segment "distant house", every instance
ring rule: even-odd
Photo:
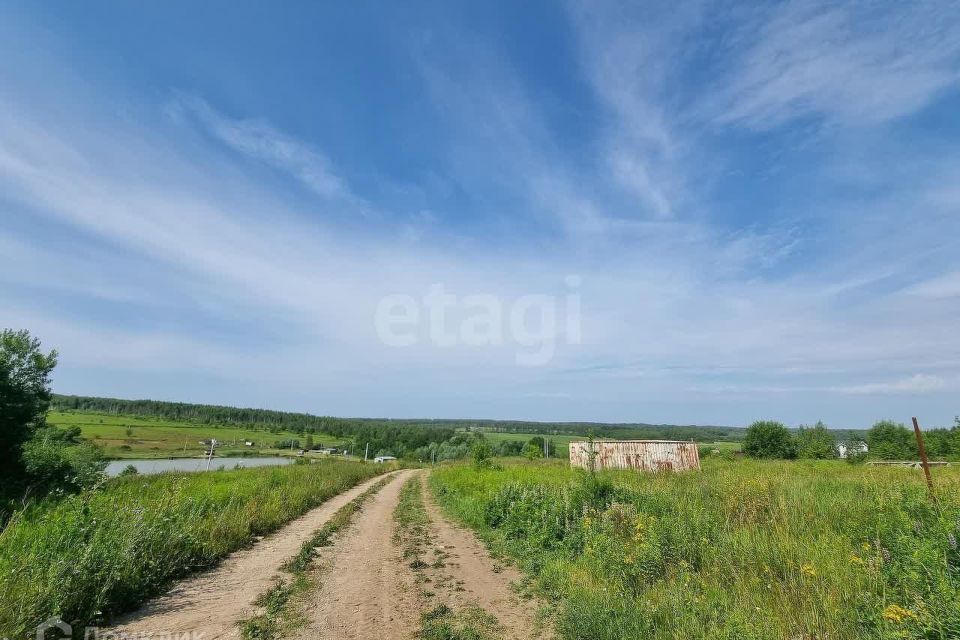
[[[862,441],[851,441],[844,443],[839,443],[837,446],[838,457],[844,459],[851,455],[867,454],[868,450],[868,446],[866,442]]]
[[[244,445],[248,447],[252,447],[255,446],[255,442],[250,440],[246,440],[244,443]]]
[[[374,458],[374,462],[378,464],[397,460],[397,458],[393,456],[387,455],[382,456],[378,456]]]
[[[333,447],[325,447],[317,450],[320,453],[326,455],[337,455],[341,453],[340,449]]]

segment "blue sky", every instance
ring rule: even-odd
[[[948,425],[957,413],[960,388],[960,6],[957,2],[423,3],[36,3],[0,2],[0,325],[28,328],[61,355],[54,386],[58,392],[270,407],[333,415],[465,417],[738,424],[769,416],[795,425],[822,419],[833,427],[865,426],[880,418]],[[558,324],[552,358],[536,367],[517,365],[522,339],[491,345],[417,343],[403,349],[383,343],[375,327],[378,303],[398,293],[420,299],[438,284],[457,296],[489,295],[511,309],[525,296],[580,297],[580,341]]]

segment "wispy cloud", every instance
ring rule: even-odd
[[[714,96],[703,104],[702,112],[719,124],[739,124],[753,129],[766,130],[799,118],[811,116],[846,125],[865,126],[911,114],[960,81],[960,7],[956,3],[916,2],[881,4],[870,2],[833,3],[820,0],[799,0],[771,6],[740,28],[729,55],[729,63],[714,84]]]
[[[832,390],[847,394],[870,395],[892,393],[924,393],[939,392],[957,388],[957,380],[951,381],[939,376],[923,374],[917,374],[910,377],[891,381],[836,387]]]
[[[168,104],[168,112],[175,115],[186,112],[192,115],[220,141],[236,151],[290,174],[315,194],[323,198],[348,200],[360,204],[359,200],[323,153],[309,145],[280,131],[264,120],[230,118],[211,107],[208,102],[196,96],[181,95]]]

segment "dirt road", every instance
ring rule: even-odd
[[[426,471],[408,470],[393,473],[393,480],[368,499],[349,525],[334,536],[332,547],[325,547],[310,570],[316,588],[296,600],[298,624],[282,633],[300,640],[409,640],[421,629],[421,616],[442,602],[454,610],[480,609],[497,620],[499,631],[492,637],[515,640],[550,637],[536,620],[537,603],[521,600],[509,586],[521,577],[514,569],[497,564],[470,531],[451,524],[429,497],[429,491],[419,482],[429,522],[426,537],[432,557],[443,559],[426,570],[432,592],[420,587],[424,569],[412,567],[395,538],[394,514],[404,482],[412,478],[426,479]],[[162,635],[200,632],[204,640],[241,637],[239,622],[257,613],[256,599],[275,584],[282,566],[336,511],[381,480],[376,477],[334,498],[250,548],[238,552],[207,573],[188,579],[108,631],[120,633]]]
[[[105,631],[120,633],[162,635],[168,633],[177,634],[194,632],[203,633],[204,640],[241,637],[236,622],[253,614],[256,608],[254,602],[259,595],[271,587],[279,573],[281,565],[296,553],[313,532],[325,524],[335,512],[381,479],[375,478],[364,482],[333,498],[250,547],[234,553],[214,569],[182,581],[166,594],[152,601],[139,610],[120,619],[115,627]]]
[[[519,583],[522,577],[518,570],[494,560],[472,532],[453,523],[445,517],[432,498],[429,489],[424,485],[425,507],[431,523],[432,544],[442,552],[444,566],[432,570],[434,583],[452,585],[452,589],[446,589],[446,601],[456,609],[471,606],[478,606],[495,617],[503,629],[503,637],[513,640],[527,640],[533,638],[548,638],[552,634],[535,618],[539,605],[534,601],[521,599],[512,586]]]
[[[393,512],[396,507],[403,482],[414,472],[406,471],[369,501],[350,528],[338,536],[338,540],[325,555],[328,559],[321,568],[321,587],[307,599],[303,614],[309,623],[296,636],[303,639],[384,640],[411,638],[419,625],[420,608],[412,572],[405,568],[393,539]]]

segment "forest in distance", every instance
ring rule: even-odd
[[[741,442],[746,432],[746,426],[679,425],[636,423],[564,422],[468,419],[433,419],[343,418],[273,410],[150,400],[137,400],[53,394],[50,409],[54,411],[76,411],[189,421],[204,424],[228,425],[277,432],[282,430],[303,433],[321,433],[347,438],[371,429],[392,428],[446,430],[451,435],[457,431],[492,433],[585,436],[592,433],[597,438],[628,439],[690,440],[700,442]],[[830,429],[839,441],[864,437],[867,428],[859,429]],[[433,431],[431,441],[441,435]]]

